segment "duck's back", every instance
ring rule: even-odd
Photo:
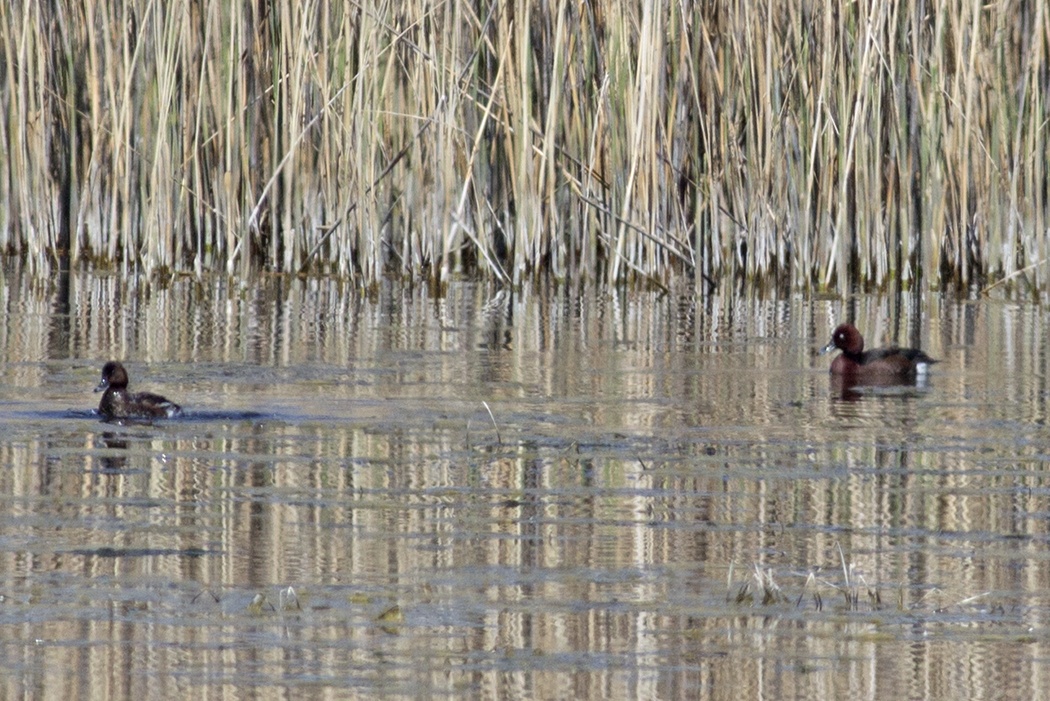
[[[99,405],[99,413],[108,418],[172,418],[181,414],[181,407],[162,396],[148,392],[130,393],[125,390],[112,388],[104,393]]]

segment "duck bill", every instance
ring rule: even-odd
[[[93,391],[97,393],[105,390],[108,388],[109,384],[108,380],[104,379],[100,381],[100,382]]]
[[[818,355],[823,355],[829,353],[835,349],[834,339],[825,346],[818,351]]]

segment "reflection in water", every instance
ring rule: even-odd
[[[1036,306],[900,297],[898,306],[875,298],[855,297],[850,307],[788,295],[771,299],[555,288],[514,291],[462,282],[435,299],[424,289],[384,286],[367,295],[339,282],[274,277],[239,286],[223,279],[174,279],[164,287],[80,274],[40,287],[11,270],[4,279],[7,316],[1,334],[0,433],[0,558],[0,643],[12,673],[7,695],[55,697],[69,692],[56,669],[73,670],[80,695],[114,698],[184,696],[188,684],[211,695],[267,696],[332,687],[336,696],[523,698],[984,698],[1041,696],[1050,504],[1047,486],[1047,342]],[[876,338],[896,338],[889,328],[908,329],[909,342],[942,359],[928,385],[840,386],[810,353],[840,318],[855,319]],[[91,412],[96,368],[112,357],[148,370],[150,388],[183,401],[185,416],[149,424],[107,425]]]
[[[72,336],[71,313],[71,277],[68,253],[63,253],[56,267],[55,286],[54,290],[52,311],[49,315],[48,332],[48,352],[44,357],[52,359],[65,359],[70,357]]]
[[[908,397],[921,397],[929,391],[932,381],[928,375],[920,375],[914,378],[877,377],[860,380],[854,377],[829,374],[829,382],[832,395],[847,401],[856,401],[867,395],[874,395]]]
[[[127,462],[127,458],[125,453],[128,449],[128,442],[122,435],[106,432],[100,436],[103,445],[108,449],[106,453],[100,456],[100,469],[104,472],[120,472],[125,469]]]

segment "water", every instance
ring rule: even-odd
[[[826,375],[830,358],[813,354],[850,311],[840,301],[805,298],[530,290],[513,294],[481,284],[455,283],[438,299],[425,289],[384,287],[369,294],[336,283],[262,277],[248,286],[184,279],[146,289],[110,276],[78,275],[44,284],[8,270],[3,280],[0,361],[0,696],[46,698],[273,697],[325,693],[338,697],[603,698],[1036,698],[1047,695],[1050,513],[1046,311],[1036,305],[993,299],[859,297],[851,302],[853,319],[869,339],[916,344],[942,360],[925,386],[838,391]],[[126,361],[133,389],[157,391],[185,405],[186,417],[151,424],[107,425],[92,413],[100,366],[113,358]]]

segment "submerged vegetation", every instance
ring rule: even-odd
[[[896,284],[948,285],[1008,279],[1043,288],[1048,280],[1047,175],[1050,14],[1043,3],[899,2],[834,3],[815,0],[714,0],[710,2],[428,2],[374,3],[192,0],[174,3],[17,0],[0,6],[0,247],[44,273],[61,257],[152,271],[269,270],[343,275],[365,284],[388,274],[436,281],[475,271],[509,282],[533,275],[615,282],[693,275],[698,282],[725,277],[823,287]]]

